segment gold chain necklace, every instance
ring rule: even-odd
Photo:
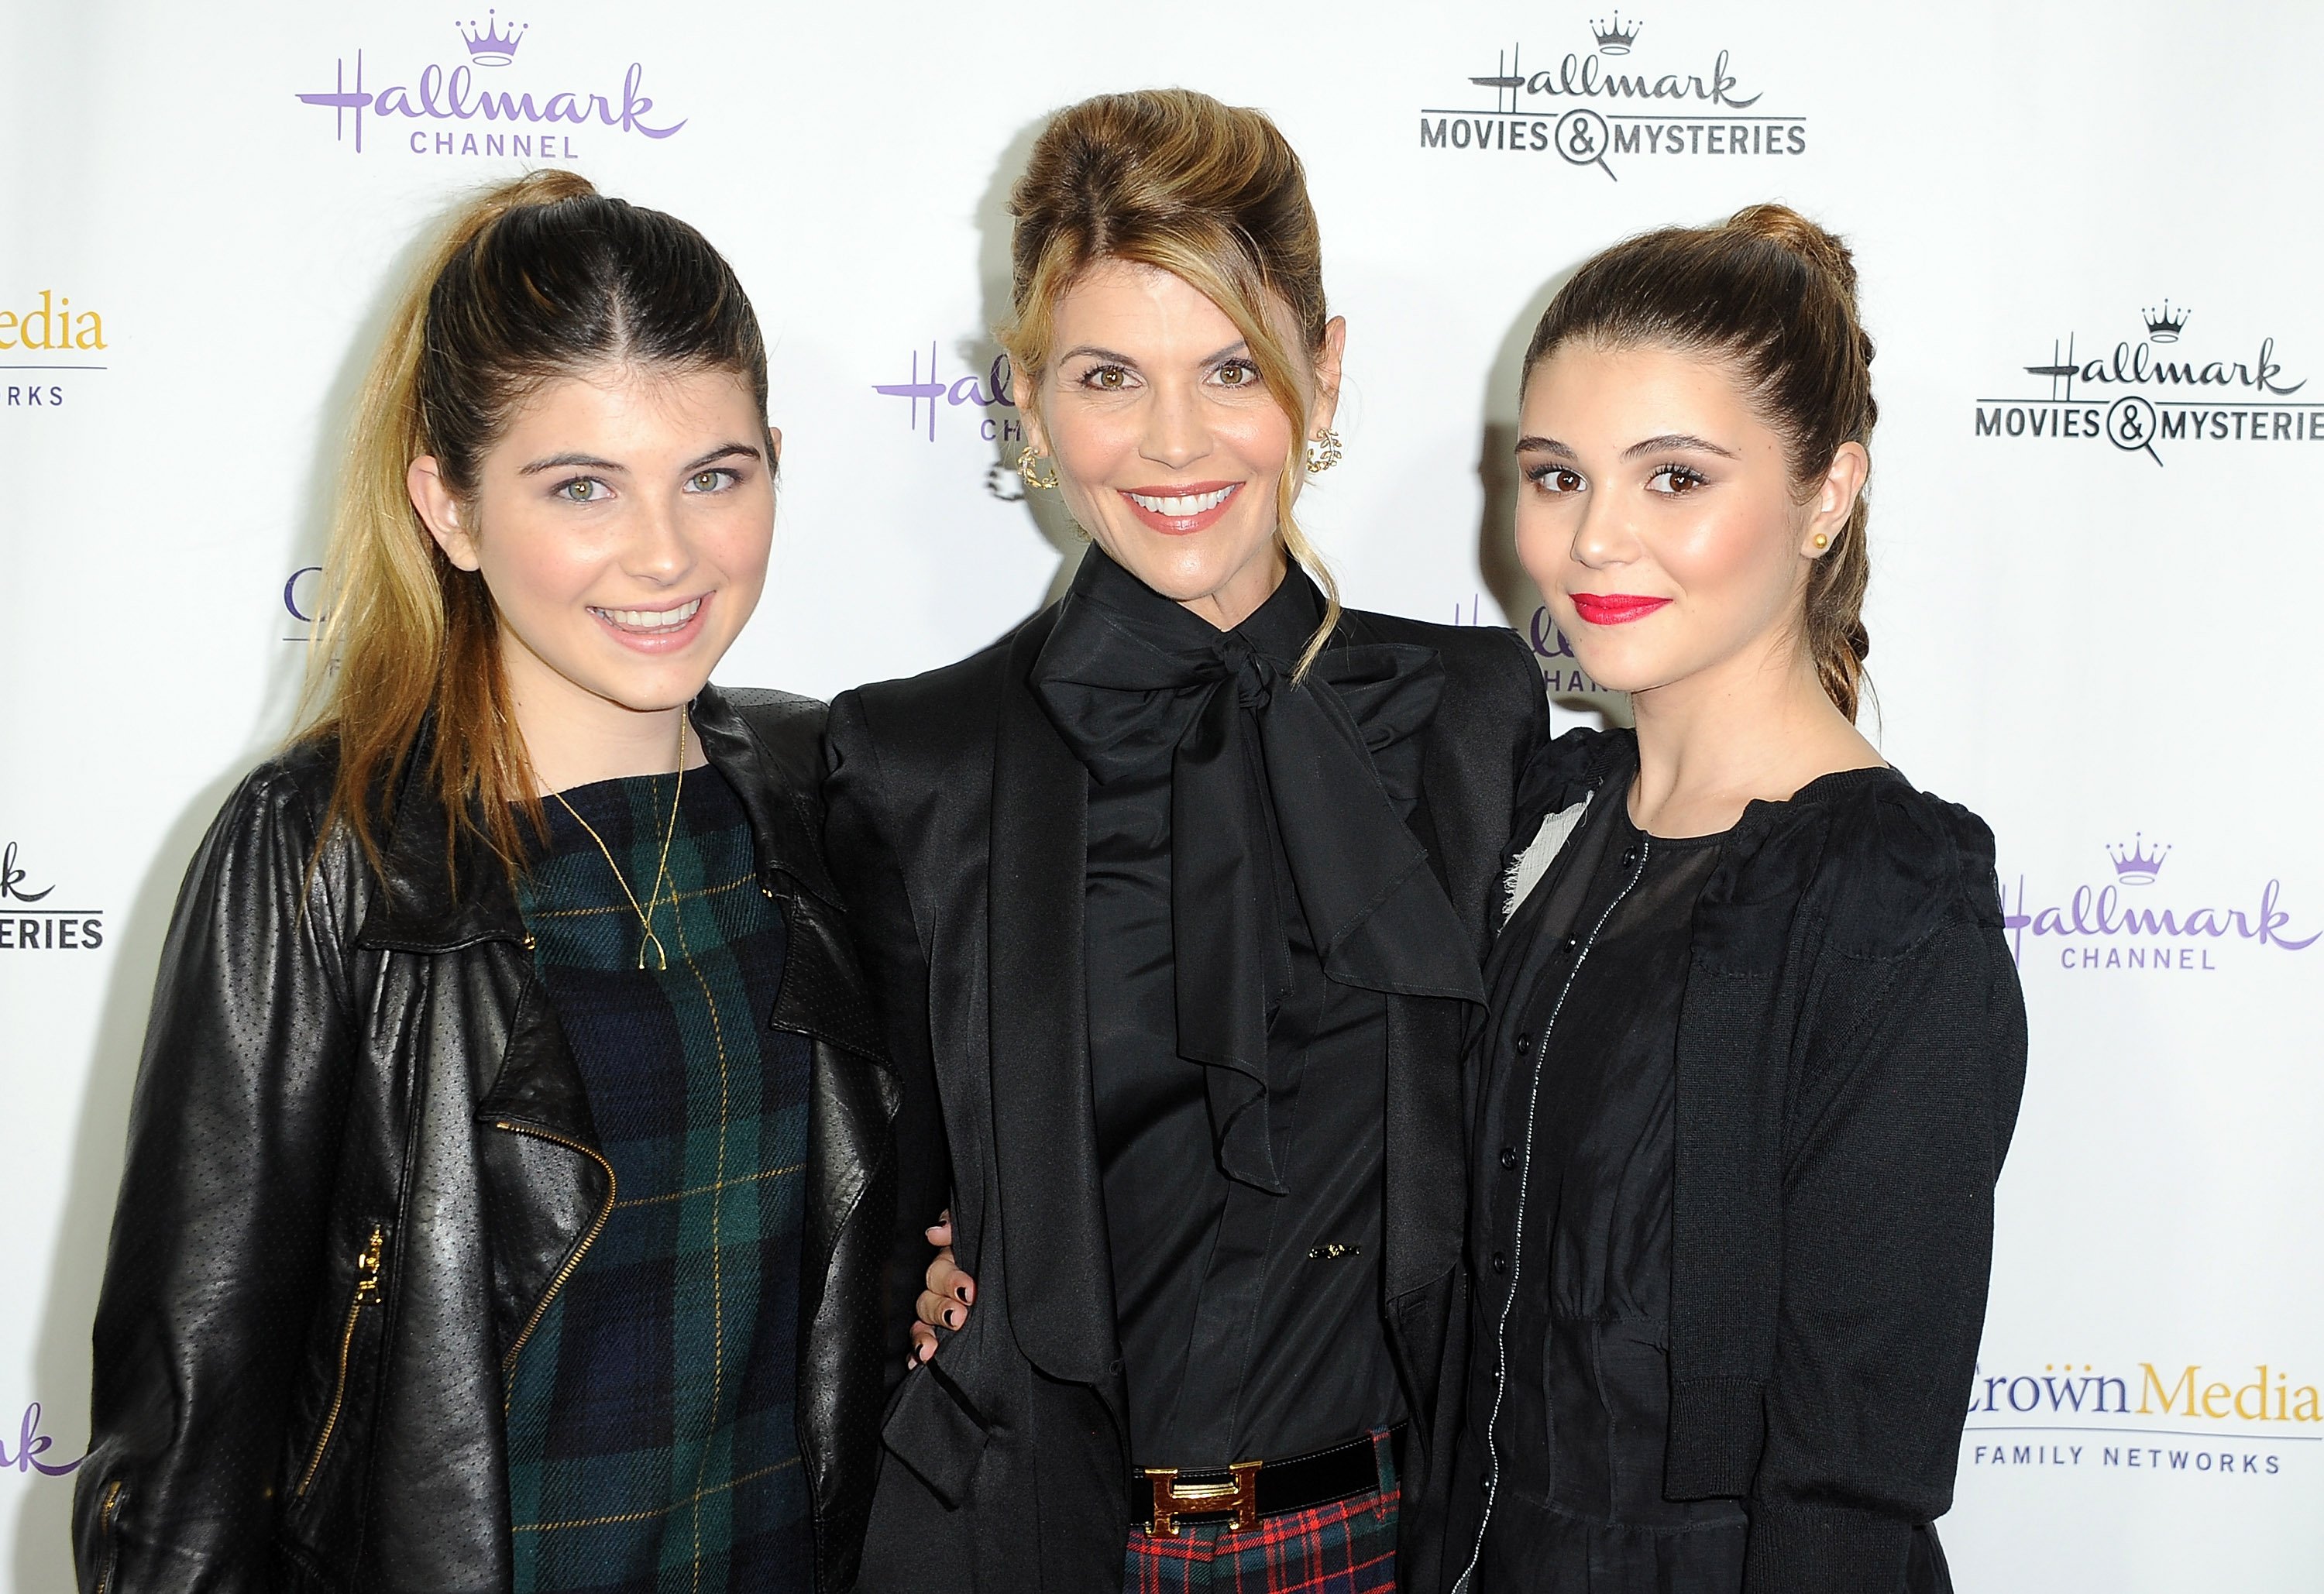
[[[687,752],[687,715],[682,706],[679,718],[677,781],[652,891],[646,905],[641,908],[610,850],[600,835],[559,792],[552,794],[597,845],[641,925],[642,935],[636,967],[644,970],[647,949],[650,946],[659,959],[658,969],[668,971],[667,951],[655,931],[653,923],[667,871],[668,858],[678,821]],[[673,908],[677,907],[677,893],[672,889]]]

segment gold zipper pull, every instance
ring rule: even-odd
[[[383,1225],[374,1225],[365,1247],[359,1255],[356,1293],[360,1300],[375,1295],[379,1286],[379,1278],[383,1255],[384,1235]]]

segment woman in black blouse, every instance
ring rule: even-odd
[[[1107,96],[1062,111],[1038,139],[1014,198],[1015,318],[1004,332],[1030,438],[1027,479],[1058,492],[1093,542],[1065,598],[986,650],[945,670],[842,695],[831,721],[830,841],[907,1080],[901,1213],[924,1221],[949,1202],[963,1277],[890,1414],[863,1580],[879,1589],[1247,1587],[1355,1594],[1430,1581],[1460,1377],[1462,1108],[1458,1062],[1499,895],[1516,774],[1546,724],[1539,673],[1517,638],[1342,610],[1290,513],[1300,484],[1339,456],[1332,422],[1345,326],[1325,311],[1315,226],[1296,159],[1265,117],[1187,92]]]
[[[1555,298],[1529,347],[1521,415],[1518,553],[1590,675],[1632,696],[1637,732],[1572,733],[1543,751],[1526,776],[1505,927],[1487,967],[1491,1009],[1471,1073],[1478,1097],[1470,1231],[1476,1324],[1446,1572],[1473,1594],[1858,1594],[1949,1587],[1931,1521],[1946,1510],[1986,1299],[1997,1178],[2023,1086],[2026,1032],[2015,972],[2001,933],[1991,834],[1973,814],[1914,789],[1854,728],[1863,657],[1870,344],[1856,320],[1853,268],[1840,241],[1785,208],[1760,206],[1716,228],[1648,234],[1592,259]]]

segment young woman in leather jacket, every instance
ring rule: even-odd
[[[702,1590],[837,1590],[852,1586],[873,1470],[882,1365],[877,1294],[891,1221],[895,1092],[820,852],[821,704],[706,684],[759,599],[770,550],[777,454],[760,329],[731,269],[694,229],[549,170],[489,193],[462,214],[396,314],[363,396],[334,537],[321,715],[230,798],[191,864],[161,961],[95,1334],[94,1441],[74,1500],[79,1584],[102,1594],[358,1589],[443,1594],[650,1587],[677,1566]]]
[[[1932,1594],[1949,1586],[1931,1521],[1947,1509],[1985,1306],[1997,1178],[2024,1081],[2026,1020],[1997,896],[1993,835],[1973,813],[1916,788],[1859,733],[1872,346],[1857,319],[1854,266],[1840,240],[1782,206],[1757,206],[1718,226],[1646,234],[1588,261],[1555,297],[1528,347],[1520,415],[1517,553],[1591,677],[1630,695],[1636,731],[1572,733],[1539,754],[1524,782],[1507,921],[1486,966],[1491,1013],[1476,1043],[1469,1242],[1476,1317],[1448,1567],[1458,1594]]]

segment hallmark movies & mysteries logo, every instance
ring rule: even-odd
[[[2047,394],[1980,399],[1975,402],[1974,433],[1978,438],[2106,441],[2125,453],[2143,453],[2159,466],[2165,463],[2158,446],[2181,442],[2324,442],[2324,402],[2294,400],[2309,381],[2288,373],[2271,335],[2218,356],[2185,336],[2195,313],[2167,299],[2138,311],[2138,336],[2119,338],[2104,354],[2088,355],[2075,334],[2053,340],[2048,359],[2023,365],[2023,373],[2047,381]]]
[[[371,87],[383,74],[368,65],[363,50],[338,60],[332,88],[296,94],[303,104],[334,110],[335,139],[364,152],[366,116],[378,120],[415,155],[499,156],[565,161],[582,158],[576,131],[603,129],[657,141],[670,137],[686,126],[686,120],[648,119],[656,101],[641,92],[644,67],[632,61],[617,89],[557,86],[542,89],[519,86],[527,69],[516,65],[530,24],[504,24],[489,10],[484,23],[454,23],[466,59],[424,63],[417,72]],[[505,80],[495,75],[512,68],[518,76]]]
[[[101,908],[69,908],[48,905],[55,889],[53,883],[37,883],[27,867],[20,864],[18,844],[12,841],[0,847],[0,950],[94,950],[105,944]]]
[[[1808,149],[1805,116],[1774,114],[1762,105],[1764,90],[1746,83],[1734,68],[1731,51],[1684,41],[1662,51],[1642,23],[1617,14],[1587,23],[1588,50],[1571,50],[1549,68],[1527,71],[1520,45],[1499,53],[1493,72],[1469,77],[1471,87],[1493,90],[1494,106],[1426,107],[1421,111],[1420,143],[1424,150],[1556,155],[1572,166],[1593,166],[1618,181],[1614,161],[1637,157],[1798,157]]]

